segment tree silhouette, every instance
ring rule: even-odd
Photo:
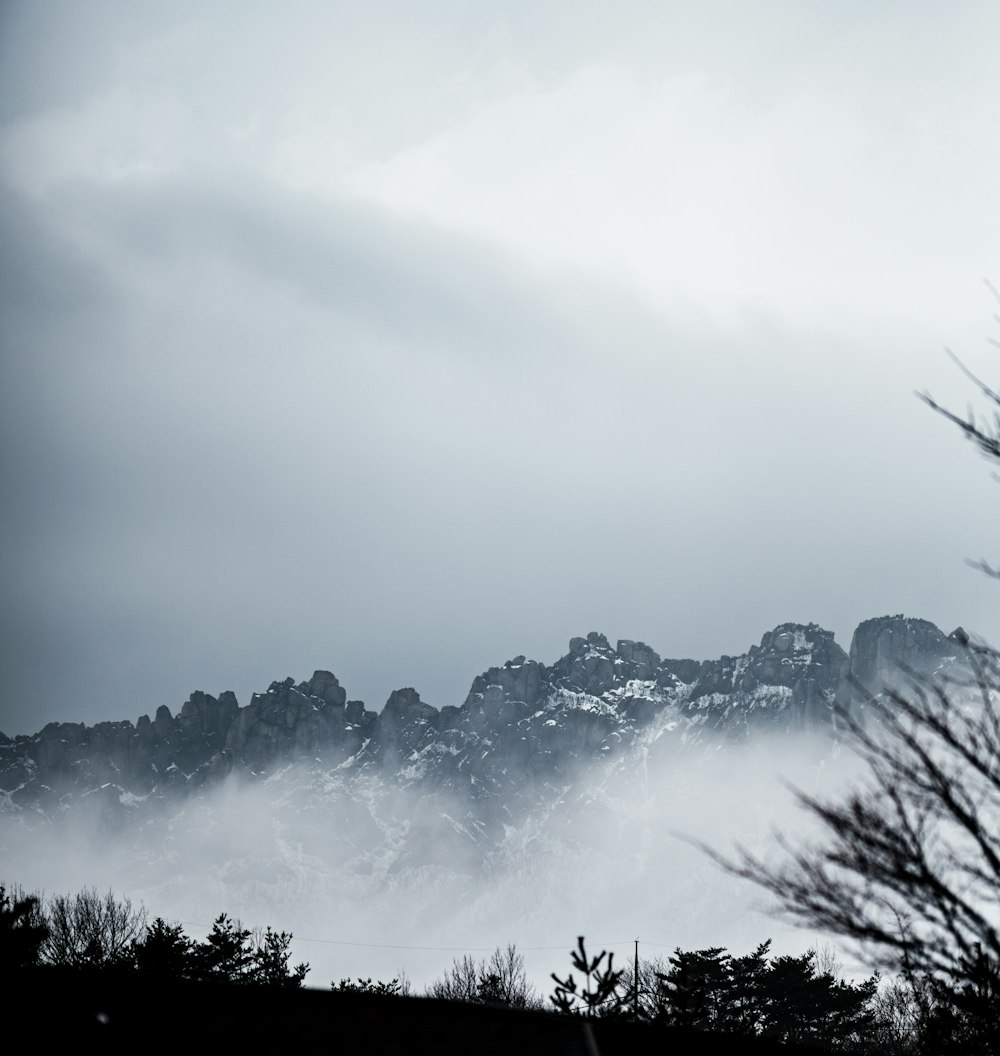
[[[274,931],[268,926],[263,933],[252,937],[251,968],[248,976],[252,982],[265,985],[286,988],[300,988],[310,967],[304,961],[293,968],[289,968],[291,933]]]
[[[968,1053],[992,1034],[999,1009],[1000,921],[995,913],[1000,896],[1000,656],[992,646],[958,634],[953,670],[928,677],[906,670],[907,689],[883,692],[854,710],[838,709],[845,742],[863,764],[864,779],[844,800],[830,801],[798,792],[799,802],[822,824],[823,838],[804,845],[782,840],[788,858],[775,868],[741,849],[735,861],[713,854],[728,869],[772,891],[786,914],[799,922],[855,941],[869,962],[903,976],[918,1007],[920,1030],[938,1032],[937,1051],[944,1051],[945,1036]],[[982,455],[1000,466],[1000,395],[952,356],[986,402],[987,414],[955,414],[924,393],[920,397],[937,413],[959,427]],[[971,563],[992,576],[997,568],[983,559]]]
[[[142,935],[145,928],[146,912],[142,906],[135,907],[129,898],[115,896],[111,890],[102,895],[92,888],[86,888],[74,895],[57,895],[48,900],[44,907],[48,933],[42,947],[42,962],[52,965],[101,969],[126,966],[130,962],[133,944]]]
[[[38,895],[25,893],[16,885],[9,890],[0,883],[0,973],[36,966],[40,960],[42,947],[48,936],[49,930]]]
[[[215,919],[211,930],[205,941],[196,947],[195,954],[198,976],[205,979],[239,983],[251,981],[252,975],[252,951],[250,945],[250,930],[243,928],[240,922],[234,920],[224,913]]]
[[[158,916],[133,946],[133,957],[136,969],[140,974],[161,980],[193,978],[196,973],[194,954],[194,943],[184,933],[181,924],[170,924]]]
[[[974,387],[987,407],[986,411],[978,414],[970,406],[965,415],[960,415],[941,405],[927,392],[917,394],[931,409],[958,427],[964,435],[988,461],[1000,464],[1000,392],[990,386],[968,368],[963,361],[948,349],[947,353]],[[992,577],[1000,578],[1000,568],[983,558],[969,563]],[[986,285],[1000,307],[1000,291],[987,280]],[[991,337],[988,342],[1000,350],[1000,340]],[[1000,325],[1000,313],[994,313],[993,320]],[[1000,479],[995,473],[994,479]]]
[[[661,1017],[677,1025],[695,1029],[720,1030],[729,1004],[731,978],[730,971],[731,959],[723,947],[695,951],[682,951],[678,948],[669,959],[670,970],[660,978]]]
[[[566,1014],[582,1014],[587,1017],[617,1015],[622,1009],[627,996],[618,989],[624,972],[613,968],[613,953],[603,951],[595,957],[590,957],[585,949],[584,936],[579,936],[577,948],[571,952],[572,967],[582,976],[582,982],[578,984],[575,975],[571,971],[564,980],[552,972],[556,986],[550,1000],[559,1012]],[[606,957],[608,962],[602,968]]]
[[[527,978],[523,957],[512,943],[503,949],[497,947],[488,957],[478,961],[467,954],[455,960],[442,979],[432,982],[427,989],[428,996],[447,999],[520,1008],[537,1007],[540,1003],[534,988]]]
[[[389,981],[377,980],[373,982],[371,977],[363,979],[359,977],[355,981],[348,978],[342,979],[337,983],[331,983],[331,989],[338,992],[361,993],[377,996],[406,996],[404,984],[398,976]]]
[[[733,957],[722,947],[687,952],[677,949],[669,959],[669,970],[659,974],[653,1019],[685,1028],[759,1037],[782,1043],[794,1042],[840,1047],[856,1045],[871,1033],[875,1020],[874,999],[877,987],[876,975],[858,984],[845,982],[818,968],[814,949],[801,956],[781,956],[769,960],[769,939],[745,956]]]

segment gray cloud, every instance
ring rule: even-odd
[[[457,128],[468,115],[487,122],[490,102],[561,83],[584,65],[612,60],[650,78],[663,17],[640,6],[608,35],[592,10],[557,48],[529,42],[536,5],[497,18],[457,13],[450,37],[424,25],[406,40],[390,16],[345,17],[339,33],[308,32],[304,14],[277,25],[262,10],[229,26],[225,8],[174,8],[151,23],[109,4],[83,24],[65,8],[5,9],[3,109],[0,312],[5,614],[0,729],[25,733],[50,719],[132,717],[200,688],[248,693],[275,678],[332,666],[350,692],[377,707],[395,686],[413,683],[434,704],[457,703],[474,673],[521,651],[551,661],[570,635],[593,629],[647,640],[663,653],[707,656],[741,651],[766,628],[787,619],[818,620],[844,636],[865,616],[897,610],[997,635],[995,587],[962,568],[962,557],[990,552],[989,485],[982,468],[911,395],[925,386],[962,407],[967,392],[937,350],[945,340],[976,356],[989,325],[987,298],[943,291],[938,331],[901,316],[914,241],[905,241],[884,316],[780,313],[754,302],[692,303],[670,288],[656,304],[623,262],[527,260],[479,229],[387,206],[341,178]],[[717,70],[732,53],[755,107],[844,68],[853,27],[806,72],[791,57],[769,66],[782,35],[759,28],[760,53],[728,43],[717,52],[690,11],[681,19],[693,48],[661,55],[672,71]],[[919,83],[920,49],[887,81],[860,63],[867,86]],[[582,198],[580,228],[614,228],[599,198]],[[969,98],[967,82],[947,73],[947,99]],[[938,247],[951,220],[918,228]],[[969,34],[947,37],[948,69]],[[515,155],[511,171],[530,172],[531,158]]]
[[[688,753],[641,754],[628,765],[593,763],[579,780],[587,795],[565,794],[508,831],[495,848],[441,862],[439,846],[423,846],[414,833],[440,838],[440,812],[461,819],[467,807],[441,794],[427,798],[373,781],[343,788],[335,771],[319,776],[289,768],[263,787],[232,780],[142,826],[129,826],[119,835],[81,818],[34,827],[0,817],[6,864],[26,887],[54,893],[98,885],[140,901],[154,914],[185,922],[187,933],[203,938],[210,922],[223,909],[249,925],[271,925],[296,935],[295,957],[312,963],[308,984],[320,988],[348,974],[388,978],[402,968],[418,988],[444,973],[453,953],[512,941],[526,951],[530,972],[544,994],[551,991],[549,972],[566,968],[568,946],[581,931],[591,944],[612,945],[617,958],[628,956],[630,938],[641,935],[644,958],[717,943],[739,953],[772,936],[776,952],[800,953],[817,938],[766,916],[769,900],[751,885],[723,873],[690,839],[698,837],[725,854],[738,842],[771,859],[773,826],[795,840],[816,833],[815,822],[797,806],[775,773],[815,795],[836,795],[858,768],[848,757],[835,768],[817,765],[825,746],[795,735]],[[407,856],[395,844],[399,826],[408,826]]]

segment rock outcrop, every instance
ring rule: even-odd
[[[854,632],[850,649],[850,673],[853,684],[852,694],[855,699],[872,696],[885,691],[905,691],[913,676],[927,677],[952,664],[963,654],[967,638],[961,628],[946,637],[934,624],[922,619],[907,618],[898,615],[870,619],[862,622]]]
[[[476,805],[476,818],[497,821],[538,796],[540,788],[560,786],[586,761],[613,757],[646,736],[678,748],[809,729],[833,731],[837,707],[854,707],[862,696],[900,687],[907,671],[929,676],[962,660],[964,632],[947,637],[929,622],[897,616],[864,621],[855,631],[849,655],[818,625],[782,624],[742,655],[707,661],[665,659],[643,642],[621,639],[614,646],[598,631],[570,640],[568,653],[550,666],[518,656],[476,677],[463,704],[436,709],[411,688],[395,690],[377,715],[348,697],[333,673],[317,670],[307,682],[277,681],[242,709],[232,693],[193,693],[175,717],[164,705],[135,722],[51,723],[34,736],[0,737],[0,809],[54,812],[99,794],[101,803],[134,807],[202,789],[229,773],[263,778],[288,763],[309,763],[329,770],[344,766],[389,777],[402,787],[444,790]]]

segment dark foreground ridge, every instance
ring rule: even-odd
[[[864,621],[854,632],[849,655],[819,625],[782,624],[742,655],[707,661],[664,659],[642,642],[620,639],[614,647],[597,631],[570,641],[568,653],[550,666],[518,656],[476,677],[462,706],[431,707],[411,687],[395,690],[379,714],[350,699],[334,674],[318,670],[307,682],[277,681],[241,709],[233,693],[194,692],[175,717],[165,705],[135,722],[51,723],[35,734],[0,738],[0,811],[54,814],[83,808],[104,815],[153,805],[195,793],[232,774],[260,780],[295,762],[324,767],[326,771],[375,773],[405,787],[448,790],[476,802],[479,818],[489,815],[489,804],[509,816],[540,785],[560,784],[584,761],[614,758],[646,738],[676,748],[747,739],[761,732],[834,731],[836,706],[855,707],[867,697],[900,684],[902,669],[929,675],[961,660],[965,635],[960,629],[947,637],[929,621],[893,616]]]
[[[8,982],[7,1002],[23,1023],[44,1023],[47,1047],[97,1048],[100,1052],[172,1051],[193,1045],[200,1051],[224,1051],[244,1044],[249,1051],[283,1052],[306,1046],[381,1056],[466,1053],[529,1056],[642,1056],[669,1052],[675,1056],[700,1056],[707,1049],[731,1056],[812,1053],[816,1049],[650,1024],[595,1020],[428,998],[386,997],[312,990],[261,990],[255,987],[202,984],[163,983],[152,992],[145,981],[123,978],[109,979],[72,970],[23,973]]]

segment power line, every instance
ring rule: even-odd
[[[394,950],[437,952],[492,952],[497,946],[482,947],[478,946],[439,946],[388,944],[300,936],[295,933],[294,938],[296,942],[302,942],[331,945]],[[525,952],[542,952],[561,951],[567,949],[567,944],[544,946],[521,946],[515,943],[518,950]],[[593,946],[605,948],[630,945],[637,940],[624,940],[613,942],[594,942]],[[178,922],[190,927],[208,928],[212,926],[201,922],[182,920]],[[647,943],[642,945],[663,946],[667,944]]]

